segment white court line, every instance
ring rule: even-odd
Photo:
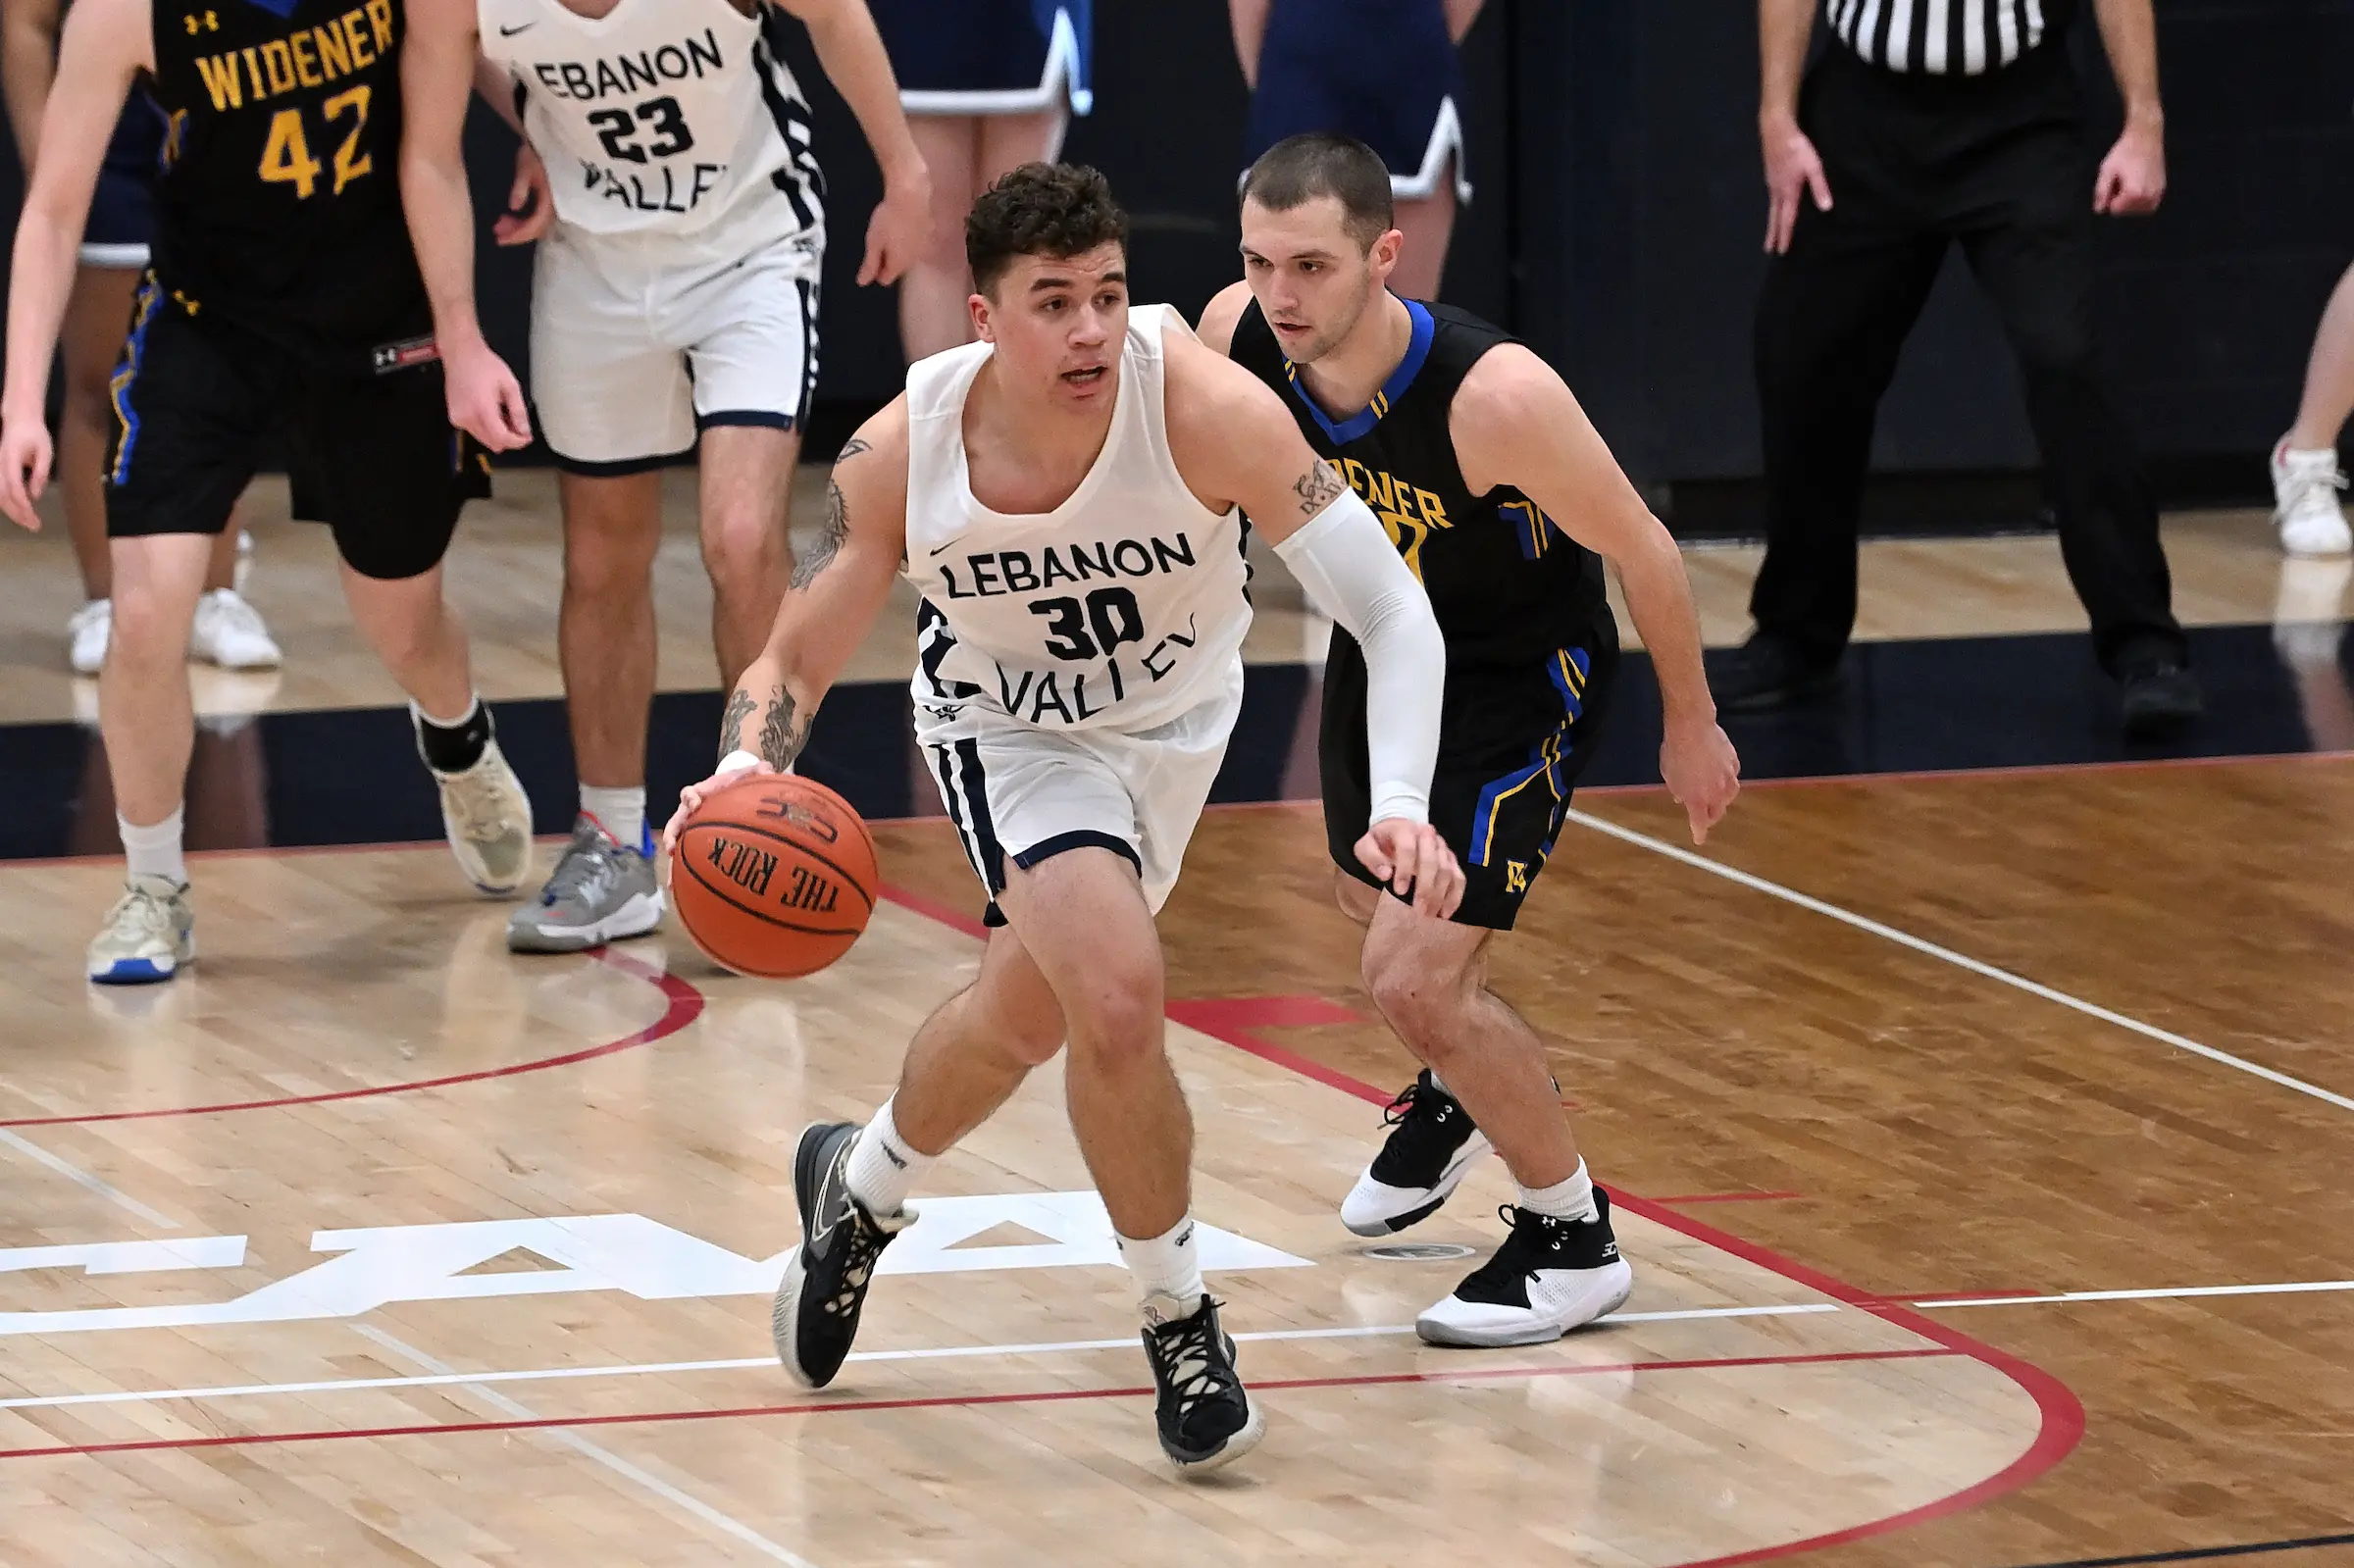
[[[120,1391],[0,1398],[0,1410],[102,1404],[212,1399],[449,1386],[765,1369],[777,1365],[774,1355],[744,1358],[462,1373],[443,1371],[433,1375],[142,1391]],[[1133,1348],[1140,1342],[1133,1338],[997,1345],[975,1345],[852,1352],[850,1362],[871,1362],[1029,1355]],[[1603,1321],[1611,1324],[1814,1314],[1840,1311],[1837,1303],[1806,1303],[1614,1314]],[[1412,1324],[1242,1333],[1232,1337],[1245,1341],[1401,1336],[1413,1334]]]
[[[2092,1003],[1754,875],[1573,808],[1566,816],[1590,829],[1730,881],[2100,1021],[2304,1094],[2344,1110],[2354,1111],[2353,1098]]]
[[[575,1432],[564,1428],[544,1428],[540,1435],[585,1456],[677,1507],[791,1568],[815,1568],[814,1564],[737,1520]],[[366,1325],[355,1325],[355,1332],[386,1349],[446,1378],[460,1377],[442,1362],[389,1335]],[[473,1380],[461,1380],[461,1387],[514,1419],[536,1421],[541,1419],[525,1406]]]
[[[160,1229],[177,1230],[181,1228],[178,1222],[124,1192],[92,1174],[24,1138],[12,1130],[0,1128],[0,1142],[103,1198],[124,1208]]]
[[[2025,1304],[2196,1298],[2346,1291],[2354,1290],[2354,1280],[2237,1285],[2196,1288],[2177,1288],[2067,1292],[2042,1295],[1978,1297],[1959,1299],[1943,1299],[1914,1303],[1922,1310],[1936,1310],[1953,1307],[1998,1306]]]

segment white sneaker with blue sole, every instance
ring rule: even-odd
[[[196,958],[189,886],[153,874],[129,877],[123,896],[111,909],[102,928],[88,947],[86,970],[89,981],[104,985],[140,985],[167,982]]]

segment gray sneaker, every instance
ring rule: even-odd
[[[650,854],[621,845],[585,815],[577,820],[573,837],[537,897],[509,918],[506,944],[515,952],[571,952],[648,933],[658,928],[666,904]]]

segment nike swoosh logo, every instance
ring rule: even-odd
[[[954,547],[955,540],[947,543],[929,551],[930,558],[936,558],[947,550]]]
[[[535,21],[512,26],[501,25],[498,29],[499,35],[503,37],[513,36],[537,25]]]
[[[845,1207],[837,1197],[836,1189],[841,1179],[842,1161],[836,1160],[822,1177],[812,1207],[811,1220],[815,1228],[804,1239],[804,1252],[819,1261],[824,1261],[830,1252],[833,1236],[839,1228],[839,1218],[828,1218],[834,1210]]]

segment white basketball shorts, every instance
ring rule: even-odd
[[[1136,866],[1151,907],[1156,915],[1175,886],[1185,851],[1222,762],[1241,704],[1243,683],[1239,659],[1227,687],[1168,723],[1136,733],[1097,730],[1057,731],[1025,724],[995,709],[967,703],[955,717],[944,719],[917,706],[916,735],[970,860],[991,895],[987,925],[1005,924],[995,899],[1005,889],[1008,865],[1027,870],[1063,851],[1092,846],[1118,853]]]
[[[694,448],[698,430],[720,425],[798,429],[806,415],[818,369],[817,314],[823,236],[813,231],[760,243],[748,253],[715,250],[708,235],[594,235],[559,223],[537,246],[532,330],[532,382],[541,431],[561,466],[576,473],[611,476],[659,468]]]

